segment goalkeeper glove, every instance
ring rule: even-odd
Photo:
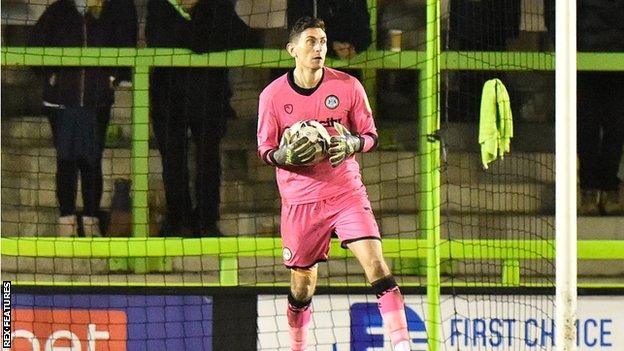
[[[306,137],[303,137],[295,142],[291,142],[292,137],[290,129],[286,129],[282,137],[279,148],[273,152],[272,157],[276,164],[283,166],[303,166],[312,161],[314,158],[316,151],[315,144]]]
[[[363,139],[356,135],[352,135],[341,123],[334,122],[334,127],[339,134],[336,136],[332,136],[330,140],[330,147],[328,151],[330,164],[331,163],[332,167],[336,167],[342,163],[347,158],[357,152],[361,151],[364,145]]]

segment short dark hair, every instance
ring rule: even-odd
[[[325,30],[325,24],[323,20],[318,18],[314,18],[306,16],[297,20],[293,26],[291,30],[288,38],[290,43],[305,30],[311,28],[317,28]]]

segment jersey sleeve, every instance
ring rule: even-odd
[[[280,132],[276,114],[274,112],[273,104],[267,91],[264,91],[260,96],[259,100],[258,115],[257,138],[257,146],[258,156],[266,163],[270,165],[275,165],[275,163],[271,157],[272,152],[276,150],[279,146],[279,142]]]
[[[352,131],[358,134],[364,142],[361,152],[367,152],[372,150],[377,146],[378,136],[369,102],[367,96],[363,87],[357,79],[353,78],[353,105],[349,116],[351,121]]]

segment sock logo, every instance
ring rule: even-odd
[[[383,327],[383,321],[377,303],[353,303],[350,308],[351,330],[351,351],[371,351],[384,350],[384,343],[386,340],[385,331]],[[405,309],[410,337],[415,351],[427,351],[427,338],[425,324],[422,318],[413,310],[406,305]]]

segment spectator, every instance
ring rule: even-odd
[[[372,36],[370,26],[370,17],[367,6],[366,0],[348,0],[344,1],[326,0],[288,0],[287,7],[287,17],[289,30],[292,28],[297,20],[305,16],[309,16],[315,18],[322,18],[326,25],[327,35],[329,39],[328,48],[328,56],[335,58],[345,59],[352,59],[359,53],[366,50],[370,45],[372,41]]]
[[[322,18],[324,22],[329,42],[327,43],[328,49],[327,56],[345,60],[352,59],[359,53],[366,50],[372,42],[372,35],[370,27],[370,15],[368,11],[366,0],[347,0],[343,1],[327,0],[288,0],[286,13],[288,31],[292,29],[297,20],[303,17]],[[276,79],[288,71],[287,69],[272,69],[272,79]],[[345,69],[339,69],[349,73],[362,81],[361,70]]]
[[[115,87],[122,83],[129,85],[130,69],[122,69],[102,67],[44,67],[36,70],[41,74],[44,86],[43,101],[44,109],[51,125],[57,155],[56,192],[60,210],[58,235],[63,236],[76,236],[78,226],[76,203],[78,176],[80,171],[83,204],[82,221],[85,236],[100,236],[98,216],[103,187],[102,162],[105,135],[111,112]],[[34,27],[29,46],[52,47],[136,47],[137,25],[136,8],[131,0],[58,0],[47,8]]]
[[[226,131],[227,120],[235,117],[235,113],[230,104],[232,93],[229,85],[227,68],[178,68],[160,67],[153,70],[150,83],[151,117],[162,160],[167,212],[167,217],[160,231],[163,236],[217,236],[222,235],[218,227],[220,195],[220,141]],[[166,0],[149,0],[146,27],[146,40],[149,47],[167,47],[192,49],[195,53],[202,53],[247,47],[252,42],[250,29],[235,13],[233,4],[227,0],[180,0],[178,7]],[[188,154],[189,149],[187,135],[189,128],[197,150],[196,157],[197,170],[195,184],[195,209],[192,202],[189,186]]]
[[[579,214],[594,215],[600,212],[607,214],[615,214],[623,212],[618,192],[620,181],[617,176],[624,140],[624,74],[608,72],[578,72],[578,145],[581,192]],[[587,52],[624,52],[624,2],[609,0],[578,0],[577,31],[578,51]]]
[[[449,9],[449,25],[448,40],[446,44],[447,49],[462,51],[505,51],[507,41],[517,37],[519,33],[521,1],[517,0],[476,0],[472,1],[458,0],[450,0]],[[448,107],[449,119],[453,121],[476,122],[479,111],[481,91],[483,85],[487,80],[501,77],[504,73],[500,71],[457,71],[450,74],[450,90],[448,94]],[[516,101],[514,92],[512,88],[510,95],[512,103]]]

